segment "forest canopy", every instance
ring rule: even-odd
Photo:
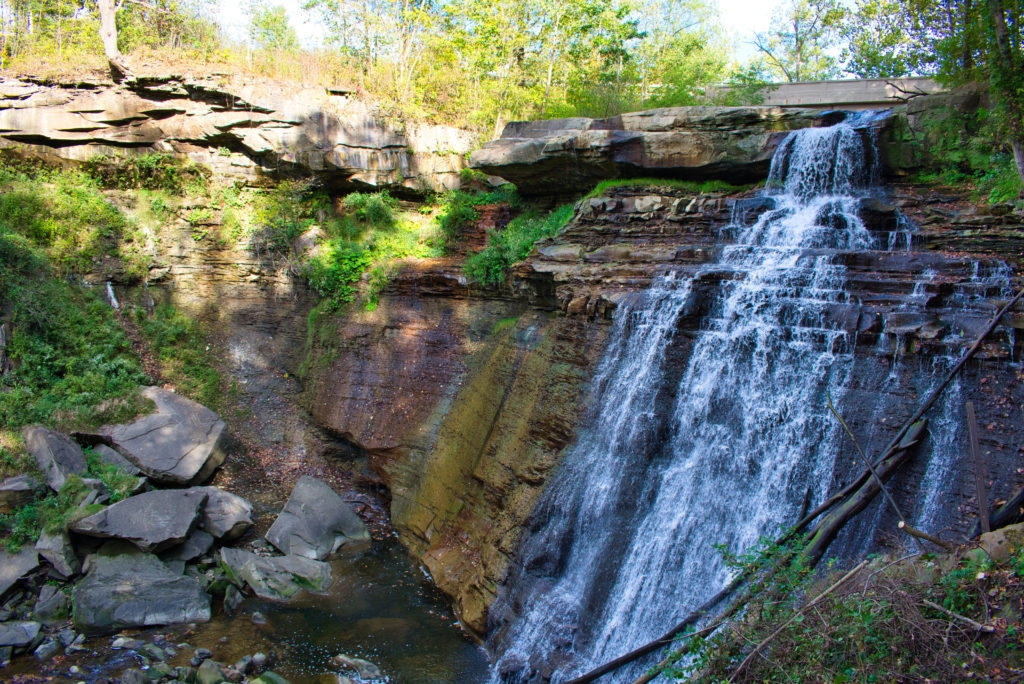
[[[576,116],[607,116],[648,107],[683,105],[709,101],[709,91],[726,100],[756,102],[756,93],[765,83],[845,77],[934,76],[951,85],[974,80],[990,84],[1000,128],[1024,174],[1021,3],[1004,0],[781,0],[768,31],[757,35],[741,60],[733,39],[723,30],[715,0],[305,0],[300,12],[323,28],[316,46],[290,23],[297,15],[273,0],[249,0],[247,39],[230,41],[214,21],[217,0],[84,0],[3,0],[0,4],[0,66],[22,72],[104,63],[99,33],[101,5],[116,11],[116,49],[127,56],[157,56],[198,69],[213,64],[274,77],[346,87],[375,100],[385,112],[463,126],[492,135],[508,120]],[[707,88],[721,83],[735,86],[729,90]]]

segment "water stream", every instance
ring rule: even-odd
[[[824,498],[834,477],[844,436],[825,406],[829,395],[843,411],[845,393],[854,381],[856,329],[843,324],[844,314],[858,305],[846,287],[846,268],[836,256],[848,250],[907,249],[909,238],[878,245],[858,215],[858,206],[876,190],[876,155],[867,118],[791,133],[775,153],[766,194],[775,204],[752,225],[729,226],[734,243],[722,247],[720,258],[688,277],[670,273],[658,279],[647,294],[625,301],[616,312],[612,342],[598,370],[591,393],[592,411],[578,440],[545,491],[510,576],[492,611],[493,682],[563,681],[651,640],[717,591],[731,578],[717,545],[741,554]],[[939,420],[938,448],[957,442],[956,422]],[[690,342],[680,328],[699,309],[700,328]],[[608,679],[629,682],[648,665],[643,662]],[[709,302],[700,283],[712,279],[717,283]],[[933,462],[934,477],[942,476],[943,457]],[[926,500],[919,514],[924,520],[933,515]]]

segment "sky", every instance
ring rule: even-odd
[[[750,44],[756,32],[762,32],[768,29],[773,11],[781,4],[782,0],[718,0],[721,19],[726,29],[737,38],[737,57],[742,60],[752,55],[754,50]],[[248,30],[248,16],[249,4],[248,0],[218,0],[218,20],[231,38],[241,41],[246,38]],[[292,24],[304,45],[315,45],[322,34],[322,29],[310,23],[305,23],[300,0],[266,0],[268,4],[277,4],[286,8],[292,18]]]

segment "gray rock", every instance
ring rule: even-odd
[[[67,534],[63,532],[52,534],[43,531],[36,543],[35,548],[37,554],[50,563],[54,572],[62,578],[67,579],[77,575],[81,569],[81,563]]]
[[[46,623],[57,621],[68,616],[68,597],[59,589],[52,585],[44,585],[40,591],[40,595],[34,606],[33,613],[36,619]]]
[[[117,637],[112,641],[111,648],[117,650],[131,650],[140,648],[146,642],[126,637]]]
[[[90,633],[110,633],[124,628],[208,621],[210,617],[210,598],[195,579],[173,573],[155,556],[143,553],[125,543],[107,543],[99,552],[88,557],[86,564],[87,574],[75,587],[72,594],[75,628]]]
[[[36,481],[27,475],[19,475],[4,480],[0,486],[0,514],[8,513],[28,503],[32,500],[39,485]]]
[[[93,452],[105,463],[116,467],[132,475],[141,475],[140,469],[115,450],[104,444],[99,444],[93,447]]]
[[[144,672],[137,669],[132,668],[124,671],[120,674],[120,684],[149,684],[149,679]]]
[[[268,600],[287,601],[304,589],[317,593],[325,593],[331,581],[331,569],[329,564],[298,556],[264,557],[239,549],[221,548],[220,553],[221,565],[232,582],[238,586],[248,585],[257,596]]]
[[[199,667],[197,673],[197,682],[200,684],[220,684],[228,681],[224,675],[219,664],[212,660],[207,659]]]
[[[0,596],[4,595],[19,580],[39,566],[38,556],[34,548],[25,547],[14,555],[0,547]]]
[[[200,557],[209,552],[215,542],[214,537],[199,529],[194,529],[182,543],[167,550],[160,554],[161,559],[166,563],[177,561],[187,562]]]
[[[0,667],[6,667],[10,663],[13,653],[13,648],[9,646],[0,647]]]
[[[237,612],[242,603],[244,598],[240,591],[232,584],[226,588],[224,598],[224,605],[225,611],[228,615],[232,615]]]
[[[361,519],[356,515],[345,501],[324,482],[309,476],[302,476],[296,484],[284,508],[265,536],[268,541],[285,554],[320,560],[325,558],[346,543],[369,540],[369,534]]]
[[[208,495],[203,508],[201,526],[205,531],[222,541],[231,541],[245,533],[252,525],[251,515],[252,511],[252,505],[242,497],[212,486],[205,487],[194,487],[193,490],[202,491]]]
[[[258,677],[250,680],[250,684],[290,684],[290,682],[276,673],[268,670]]]
[[[258,652],[252,655],[252,666],[255,671],[258,672],[267,666],[268,661],[268,657],[264,652]]]
[[[146,387],[141,394],[156,403],[157,411],[126,425],[109,426],[102,429],[102,435],[113,443],[114,447],[153,481],[160,484],[181,485],[198,484],[208,479],[225,458],[224,446],[227,436],[225,425],[213,411],[184,397],[158,387]]]
[[[51,637],[48,637],[42,641],[38,647],[33,652],[34,657],[41,661],[46,660],[58,654],[62,648],[62,646],[59,641]]]
[[[165,661],[168,657],[164,650],[155,644],[149,643],[145,643],[137,650],[140,654],[154,661]]]
[[[27,448],[44,474],[48,485],[55,491],[59,491],[70,474],[83,474],[87,468],[86,459],[79,445],[65,435],[40,427],[23,427],[23,434]]]
[[[337,666],[356,670],[360,678],[366,680],[372,680],[381,679],[383,675],[378,666],[366,660],[342,654],[334,656],[333,661]]]
[[[30,621],[11,621],[9,622],[0,623],[0,646],[10,646],[16,648],[24,648],[33,642],[39,634],[41,627],[40,622]]]
[[[157,552],[181,543],[188,537],[197,523],[201,507],[205,500],[205,493],[192,490],[158,490],[137,495],[121,501],[93,515],[74,522],[69,528],[74,532],[92,537],[123,539],[135,544],[140,550]]]

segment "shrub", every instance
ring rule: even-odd
[[[190,161],[185,161],[174,155],[159,153],[151,153],[120,158],[97,156],[83,163],[86,173],[95,179],[104,188],[162,190],[176,195],[193,194],[204,194],[208,184],[209,170]]]
[[[167,303],[155,307],[152,315],[147,315],[143,309],[136,309],[136,322],[141,332],[147,339],[160,365],[161,372],[167,380],[175,385],[179,392],[216,411],[222,404],[221,376],[212,363],[204,331],[196,321]]]
[[[465,272],[468,278],[474,281],[488,285],[495,285],[501,282],[510,266],[526,258],[537,241],[543,238],[556,235],[573,216],[573,205],[567,203],[544,215],[532,212],[520,215],[511,221],[503,230],[490,233],[488,247],[467,259],[465,266]]]

